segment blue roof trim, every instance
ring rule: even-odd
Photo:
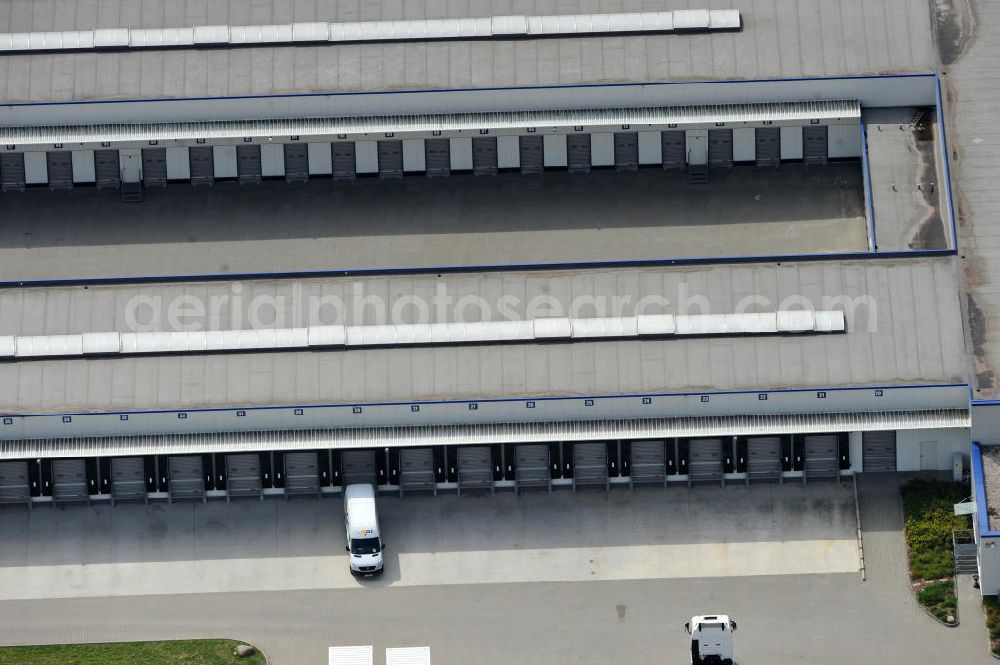
[[[974,491],[980,536],[1000,538],[1000,531],[990,531],[989,526],[989,519],[981,454],[981,445],[977,442],[971,442],[970,457],[974,487]]]
[[[921,78],[937,77],[936,73],[912,73],[907,74],[863,75],[758,79],[701,80],[634,83],[612,83],[566,84],[539,86],[509,86],[474,88],[438,88],[411,90],[394,90],[292,93],[261,95],[250,95],[132,99],[117,99],[39,102],[16,102],[0,104],[0,108],[43,106],[92,105],[129,103],[140,104],[165,102],[220,100],[270,99],[321,97],[344,97],[374,95],[419,94],[449,92],[536,90],[551,90],[581,88],[607,88],[669,86],[683,86],[709,84],[718,85],[748,83],[851,80]]]
[[[126,411],[63,412],[18,414],[14,413],[0,413],[1,417],[26,418],[41,418],[65,416],[93,416],[222,412],[242,410],[249,411],[268,411],[292,409],[347,408],[358,406],[379,407],[384,406],[439,405],[477,403],[475,404],[567,401],[593,399],[623,399],[649,397],[684,397],[730,395],[780,394],[812,392],[832,392],[944,388],[968,388],[968,383],[953,383],[935,384],[920,384],[879,386],[855,386],[714,391],[688,391],[672,393],[641,393],[538,397],[530,396],[511,398],[482,398],[377,402],[353,402],[318,404],[295,404],[256,406],[234,406]]]
[[[865,206],[867,217],[869,240],[869,251],[872,253],[877,252],[878,248],[875,223],[870,163],[868,147],[867,133],[864,118],[864,110],[859,120],[861,137],[861,155],[865,200]]]

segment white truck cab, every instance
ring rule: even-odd
[[[736,623],[726,615],[704,615],[692,617],[691,621],[685,625],[685,629],[691,636],[691,665],[733,665],[733,649],[732,634],[737,628]]]
[[[352,484],[344,488],[344,508],[346,536],[350,570],[355,575],[374,576],[383,573],[383,555],[384,545],[381,540],[376,507],[374,486],[370,484]]]

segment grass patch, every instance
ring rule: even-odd
[[[905,522],[904,530],[908,553],[910,575],[918,602],[943,622],[949,616],[957,616],[957,604],[954,585],[954,561],[952,537],[952,531],[971,528],[971,517],[967,515],[955,516],[953,505],[965,499],[968,493],[968,487],[961,483],[942,482],[918,479],[910,481],[901,488]]]
[[[0,648],[0,665],[135,665],[139,663],[147,665],[266,665],[266,659],[258,653],[251,657],[240,659],[233,655],[238,642],[229,640],[190,640],[178,641],[143,642],[12,647]]]
[[[983,599],[984,612],[986,617],[986,621],[991,647],[992,654],[1000,655],[1000,603],[996,595],[992,596],[984,596]]]

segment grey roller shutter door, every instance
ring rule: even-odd
[[[314,451],[306,451],[302,452],[284,452],[284,487],[286,495],[319,495],[321,488],[319,472],[318,454]]]
[[[95,150],[94,155],[95,181],[97,189],[119,189],[121,186],[121,169],[118,150]]]
[[[356,177],[356,170],[357,168],[355,146],[354,142],[334,142],[331,147],[332,153],[332,168],[334,181],[353,181]]]
[[[642,482],[654,482],[662,484],[666,483],[665,450],[665,441],[632,441],[630,445],[630,475],[633,483]]]
[[[309,171],[308,148],[307,144],[303,143],[289,143],[284,145],[284,157],[285,179],[286,183],[306,183],[309,179]]]
[[[686,140],[684,131],[675,130],[661,131],[662,163],[663,169],[684,169],[686,166]]]
[[[148,187],[162,187],[167,185],[166,148],[148,148],[141,151],[142,159],[142,169],[143,183]]]
[[[480,137],[472,139],[473,157],[473,171],[476,176],[494,176],[498,171],[498,162],[497,141],[496,137]]]
[[[689,483],[708,481],[722,481],[723,475],[722,442],[717,438],[710,439],[693,439],[689,441],[689,452],[688,465]]]
[[[755,128],[755,158],[757,167],[777,167],[780,163],[780,133],[779,128],[771,127]]]
[[[214,155],[212,147],[204,146],[193,146],[188,149],[189,159],[190,177],[192,186],[208,186],[214,184]]]
[[[226,454],[227,488],[229,497],[247,496],[262,497],[262,487],[260,463],[260,458],[257,453],[250,454]],[[286,486],[288,475],[286,466]]]
[[[446,177],[450,176],[451,167],[450,164],[450,141],[447,139],[426,139],[424,142],[425,154],[425,170],[427,177]]]
[[[237,147],[237,166],[238,182],[241,184],[259,184],[262,178],[261,147],[257,145],[241,145]]]
[[[591,134],[569,134],[567,137],[567,168],[570,173],[581,173],[585,174],[590,172],[592,164],[591,151]]]
[[[748,482],[754,480],[780,480],[782,476],[781,461],[781,438],[776,437],[751,437],[747,439],[747,455],[746,470]]]
[[[574,443],[573,448],[573,480],[574,488],[583,485],[601,485],[607,489],[609,481],[608,476],[607,444],[603,442],[595,443]]]
[[[25,188],[25,174],[24,157],[23,153],[2,153],[0,156],[0,191],[6,192],[11,191],[23,191]]]
[[[804,475],[806,479],[819,478],[839,478],[839,435],[805,435],[804,440]]]
[[[551,474],[549,466],[549,447],[545,445],[526,444],[516,446],[515,491],[528,487],[543,487],[551,489]]]
[[[402,141],[398,140],[383,140],[377,142],[377,152],[379,177],[383,179],[398,179],[403,177],[403,160]]]
[[[55,191],[67,191],[73,188],[72,152],[68,151],[53,151],[46,153],[48,180],[49,189]]]
[[[826,165],[828,160],[828,126],[809,126],[803,127],[803,160],[805,164],[812,165]]]
[[[113,501],[128,500],[146,500],[147,496],[144,461],[142,457],[116,457],[111,460],[112,483],[111,492]]]
[[[8,462],[0,462],[0,504],[21,503],[30,504],[30,489],[28,475],[28,463],[23,461],[12,461]]]
[[[372,450],[352,450],[343,452],[341,457],[342,473],[342,482],[345,487],[352,484],[376,484],[377,476],[376,453]]]
[[[638,134],[634,132],[619,132],[614,134],[614,159],[616,172],[629,172],[638,170]]]
[[[205,499],[205,489],[202,460],[202,456],[176,456],[169,458],[168,466],[169,470],[169,480],[168,487],[170,499]]]
[[[538,135],[523,135],[519,137],[519,150],[520,170],[522,174],[533,174],[542,173],[544,169],[543,137]]]
[[[876,432],[863,432],[862,437],[862,472],[889,472],[897,470],[897,444],[895,431],[878,431]]]
[[[708,165],[714,167],[731,167],[733,164],[733,134],[732,129],[710,129],[708,132]]]
[[[432,448],[402,448],[400,452],[400,478],[399,483],[400,495],[412,491],[433,491],[436,495],[436,486],[433,453]]]
[[[59,459],[52,462],[53,489],[52,499],[56,502],[85,501],[89,500],[85,463],[85,459]]]
[[[467,446],[458,448],[457,452],[458,474],[458,491],[473,489],[488,489],[492,492],[494,487],[491,451],[490,446]]]

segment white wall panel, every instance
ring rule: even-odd
[[[897,435],[897,471],[916,471],[921,469],[921,444],[925,442],[933,442],[937,444],[937,470],[950,470],[952,466],[952,454],[959,451],[964,455],[966,468],[968,468],[968,457],[971,440],[971,430],[967,429],[954,429],[898,430]]]
[[[755,140],[755,132],[754,128],[733,128],[733,158],[734,162],[754,162],[756,157]]]
[[[452,171],[471,171],[473,167],[472,144],[472,139],[469,137],[458,137],[450,139],[450,165]]]
[[[284,148],[283,144],[268,143],[261,145],[261,175],[264,177],[279,177],[285,175],[284,158]]]
[[[860,124],[850,124],[848,125],[830,125],[828,131],[828,158],[848,158],[861,156],[861,133]]]
[[[236,146],[224,145],[213,146],[214,172],[216,178],[236,178],[238,174]]]
[[[591,134],[591,162],[593,166],[614,166],[614,134],[607,132],[600,132]]]
[[[544,167],[563,167],[567,166],[567,139],[565,134],[557,134],[555,135],[546,135],[543,137]]]
[[[309,169],[310,175],[332,175],[332,150],[330,142],[307,142]]]
[[[166,156],[167,176],[168,180],[190,180],[190,165],[188,147],[168,147],[166,150]]]
[[[497,139],[497,146],[498,168],[520,168],[520,163],[519,136],[499,136]]]
[[[47,160],[45,152],[24,152],[25,180],[26,184],[43,184],[48,182],[47,167]]]
[[[403,168],[404,172],[422,172],[426,170],[426,154],[425,141],[422,139],[404,139],[402,148],[403,150]]]
[[[639,161],[640,165],[657,165],[662,164],[662,146],[661,133],[658,131],[645,131],[638,133],[638,139]]]
[[[95,158],[93,150],[73,150],[72,155],[73,181],[76,183],[93,183],[96,181],[95,168]]]
[[[849,432],[849,441],[850,469],[855,472],[859,472],[863,471],[862,465],[863,461],[863,432],[857,431]]]
[[[376,141],[357,141],[355,144],[355,153],[357,169],[357,173],[364,174],[378,173],[378,147]]]
[[[782,126],[780,129],[780,138],[781,160],[794,160],[803,158],[803,134],[801,126]]]

